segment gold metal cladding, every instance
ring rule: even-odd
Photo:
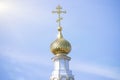
[[[62,11],[61,9],[63,8],[59,5],[56,7],[56,11],[52,11],[52,13],[57,13],[58,15],[58,19],[55,21],[58,22],[59,26],[61,26],[61,20],[63,20],[63,17],[62,19],[61,14],[64,13],[65,15],[66,11]]]
[[[66,13],[66,11],[62,11],[61,9],[63,8],[59,5],[56,7],[56,11],[52,11],[52,13],[57,13],[58,14],[58,18],[57,21],[59,24],[58,28],[58,32],[57,39],[50,45],[50,49],[53,54],[56,55],[67,55],[71,50],[71,45],[68,41],[63,38],[62,31],[61,22],[62,18],[61,15],[62,13]]]
[[[51,44],[50,48],[52,53],[54,53],[56,55],[60,54],[65,55],[67,55],[71,50],[71,45],[68,41],[63,38],[59,39],[57,39]]]
[[[63,38],[62,32],[60,31],[62,31],[62,27],[58,27],[58,33],[57,37],[58,39]]]
[[[59,26],[58,29],[58,31],[62,31],[62,27]]]

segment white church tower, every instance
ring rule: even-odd
[[[66,13],[66,11],[61,11],[62,7],[61,6],[57,6],[56,11],[53,11],[53,13],[57,13],[58,15],[58,17],[57,22],[59,23],[58,30],[58,35],[56,40],[50,45],[50,49],[53,54],[55,55],[52,59],[52,60],[54,64],[54,69],[50,77],[50,80],[74,80],[74,75],[73,77],[72,72],[69,68],[69,61],[72,59],[66,55],[71,51],[71,44],[66,40],[64,38],[62,34],[62,30],[61,23],[62,18],[61,15],[60,17],[61,13]]]

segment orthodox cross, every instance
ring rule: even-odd
[[[62,19],[61,14],[64,13],[65,15],[66,11],[62,11],[61,9],[63,8],[59,5],[56,7],[56,11],[52,11],[52,13],[57,13],[58,15],[58,19],[55,21],[58,22],[59,26],[60,28],[61,26],[61,21],[63,18]]]

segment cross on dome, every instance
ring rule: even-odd
[[[71,59],[71,58],[67,56],[70,52],[72,48],[72,47],[69,41],[68,41],[63,37],[62,32],[61,21],[63,18],[62,19],[61,14],[65,14],[66,12],[67,11],[63,11],[61,6],[59,5],[57,6],[55,11],[52,11],[52,13],[57,13],[58,15],[57,23],[59,24],[58,28],[58,32],[57,39],[56,39],[51,43],[50,48],[51,52],[55,55],[52,59],[52,60],[54,64],[54,69],[51,76],[50,75],[50,80],[74,80],[74,75],[72,75],[72,72],[69,68],[69,62]]]
[[[59,26],[60,28],[61,26],[61,21],[63,18],[62,19],[61,14],[64,13],[65,15],[66,11],[62,11],[61,9],[63,8],[59,5],[56,7],[56,11],[52,11],[52,13],[57,13],[58,15],[58,19],[55,21],[58,22]]]

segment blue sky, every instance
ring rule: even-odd
[[[0,0],[0,80],[48,80],[50,76],[53,69],[53,64],[51,59],[54,55],[50,51],[49,47],[52,42],[56,39],[57,31],[57,23],[55,22],[57,15],[51,13],[52,10],[54,10],[59,3],[67,12],[67,14],[63,15],[64,19],[62,22],[63,32],[64,37],[71,42],[72,46],[72,50],[69,55],[72,59],[70,62],[70,67],[75,77],[75,80],[120,80],[120,8],[120,1],[118,0],[61,0],[7,0]]]

